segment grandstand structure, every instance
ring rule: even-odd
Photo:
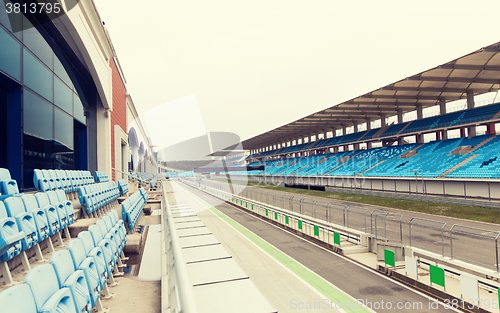
[[[475,97],[491,93],[493,98],[500,88],[500,43],[496,43],[459,58],[312,114],[290,123],[243,141],[243,146],[251,152],[246,161],[250,166],[264,165],[267,170],[258,172],[233,171],[235,175],[244,175],[273,177],[272,181],[303,182],[306,177],[315,184],[345,187],[344,183],[327,179],[338,177],[364,177],[357,181],[359,188],[384,190],[382,181],[386,180],[386,190],[410,192],[417,192],[417,183],[411,182],[417,176],[436,186],[438,181],[444,185],[435,193],[445,195],[456,187],[446,189],[445,184],[465,179],[469,185],[481,180],[488,182],[488,192],[485,196],[491,198],[492,190],[498,187],[493,179],[500,178],[500,140],[495,127],[500,121],[500,103],[494,99],[486,103],[475,103]],[[458,100],[465,100],[465,106],[459,110],[452,110],[452,105]],[[423,182],[420,190],[432,189]],[[424,111],[437,113],[432,116],[424,116]],[[463,195],[463,191],[456,191],[457,195]],[[397,184],[406,186],[399,190]],[[347,184],[352,189],[352,182]]]
[[[43,11],[36,14],[25,12],[15,16],[0,12],[0,127],[2,151],[0,157],[0,312],[89,312],[126,311],[134,304],[126,300],[127,289],[139,289],[147,295],[156,283],[135,283],[126,288],[128,275],[137,275],[148,227],[143,221],[146,210],[159,212],[160,202],[157,198],[158,163],[148,135],[140,120],[136,107],[126,88],[126,80],[110,37],[92,0],[81,0],[76,2],[60,1],[65,13],[51,20]],[[146,309],[160,302],[158,291],[142,298],[133,310]]]

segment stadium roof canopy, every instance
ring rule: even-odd
[[[424,108],[437,105],[442,98],[447,102],[466,98],[469,91],[476,95],[497,91],[500,87],[500,41],[444,64],[393,83],[352,99],[333,106],[267,132],[248,139],[242,142],[245,149],[253,149],[306,136],[311,134],[324,132],[380,119],[382,116],[389,117],[402,113],[414,111],[420,106]]]

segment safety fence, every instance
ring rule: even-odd
[[[193,287],[188,280],[188,274],[184,260],[182,250],[174,223],[172,213],[168,205],[167,196],[167,192],[171,190],[170,182],[162,181],[162,209],[161,211],[163,239],[162,250],[162,290],[165,290],[162,294],[162,312],[185,312],[194,313],[198,312],[194,299]]]
[[[378,241],[389,243],[408,245],[437,253],[443,256],[461,260],[499,271],[498,242],[500,231],[494,231],[455,224],[448,228],[447,223],[435,220],[412,217],[407,215],[395,214],[383,210],[367,208],[355,205],[345,205],[340,202],[321,200],[296,194],[294,195],[269,191],[256,188],[246,188],[233,184],[238,189],[239,194],[231,193],[232,185],[214,181],[189,178],[191,184],[208,191],[218,191],[229,199],[240,197],[247,201],[253,201],[284,210],[276,213],[278,217],[289,215],[288,220],[292,219],[292,213],[309,217],[325,222],[324,226],[325,230],[317,230],[321,233],[327,232],[327,225],[336,225],[340,229],[347,229],[370,234]],[[305,226],[304,232],[309,231],[309,226]],[[344,235],[347,239],[350,235]]]

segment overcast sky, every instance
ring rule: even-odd
[[[499,28],[500,1],[412,1],[260,0],[175,0],[125,1],[94,0],[99,12],[109,31],[127,80],[127,87],[140,114],[168,103],[183,103],[182,98],[188,97],[195,121],[199,121],[200,112],[206,131],[223,131],[236,133],[244,140],[315,112],[464,55],[491,44],[500,41]],[[168,119],[190,120],[186,110],[176,110],[177,115]],[[176,134],[165,125],[166,133]]]

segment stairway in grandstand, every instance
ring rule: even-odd
[[[494,139],[499,135],[495,134],[494,135],[489,137],[477,145],[473,147],[471,151],[468,152],[471,153],[485,145],[489,142]]]
[[[494,120],[500,118],[500,110],[490,119]]]
[[[401,133],[408,127],[412,124],[413,121],[408,121],[410,122],[406,123],[406,125],[399,130],[395,135],[399,135]]]
[[[464,165],[468,162],[472,160],[478,156],[479,156],[479,154],[475,154],[471,156],[464,160],[458,164],[449,169],[440,175],[438,176],[440,177],[444,177],[450,173],[454,171]]]
[[[425,145],[426,144],[420,144],[420,145],[411,150],[404,153],[400,156],[398,158],[402,159],[406,158],[410,158],[417,154],[419,148]]]
[[[379,137],[389,129],[393,124],[392,122],[391,124],[389,124],[385,126],[380,128],[380,130],[373,135],[372,138],[377,138]]]
[[[359,150],[358,152],[353,154],[354,155],[347,156],[338,160],[339,164],[340,162],[341,164],[337,166],[325,173],[323,174],[325,175],[329,175],[330,173],[344,165],[351,159],[357,155],[365,151],[363,150]]]
[[[375,167],[386,161],[387,160],[383,160],[365,170],[358,174],[359,175],[361,175]]]

